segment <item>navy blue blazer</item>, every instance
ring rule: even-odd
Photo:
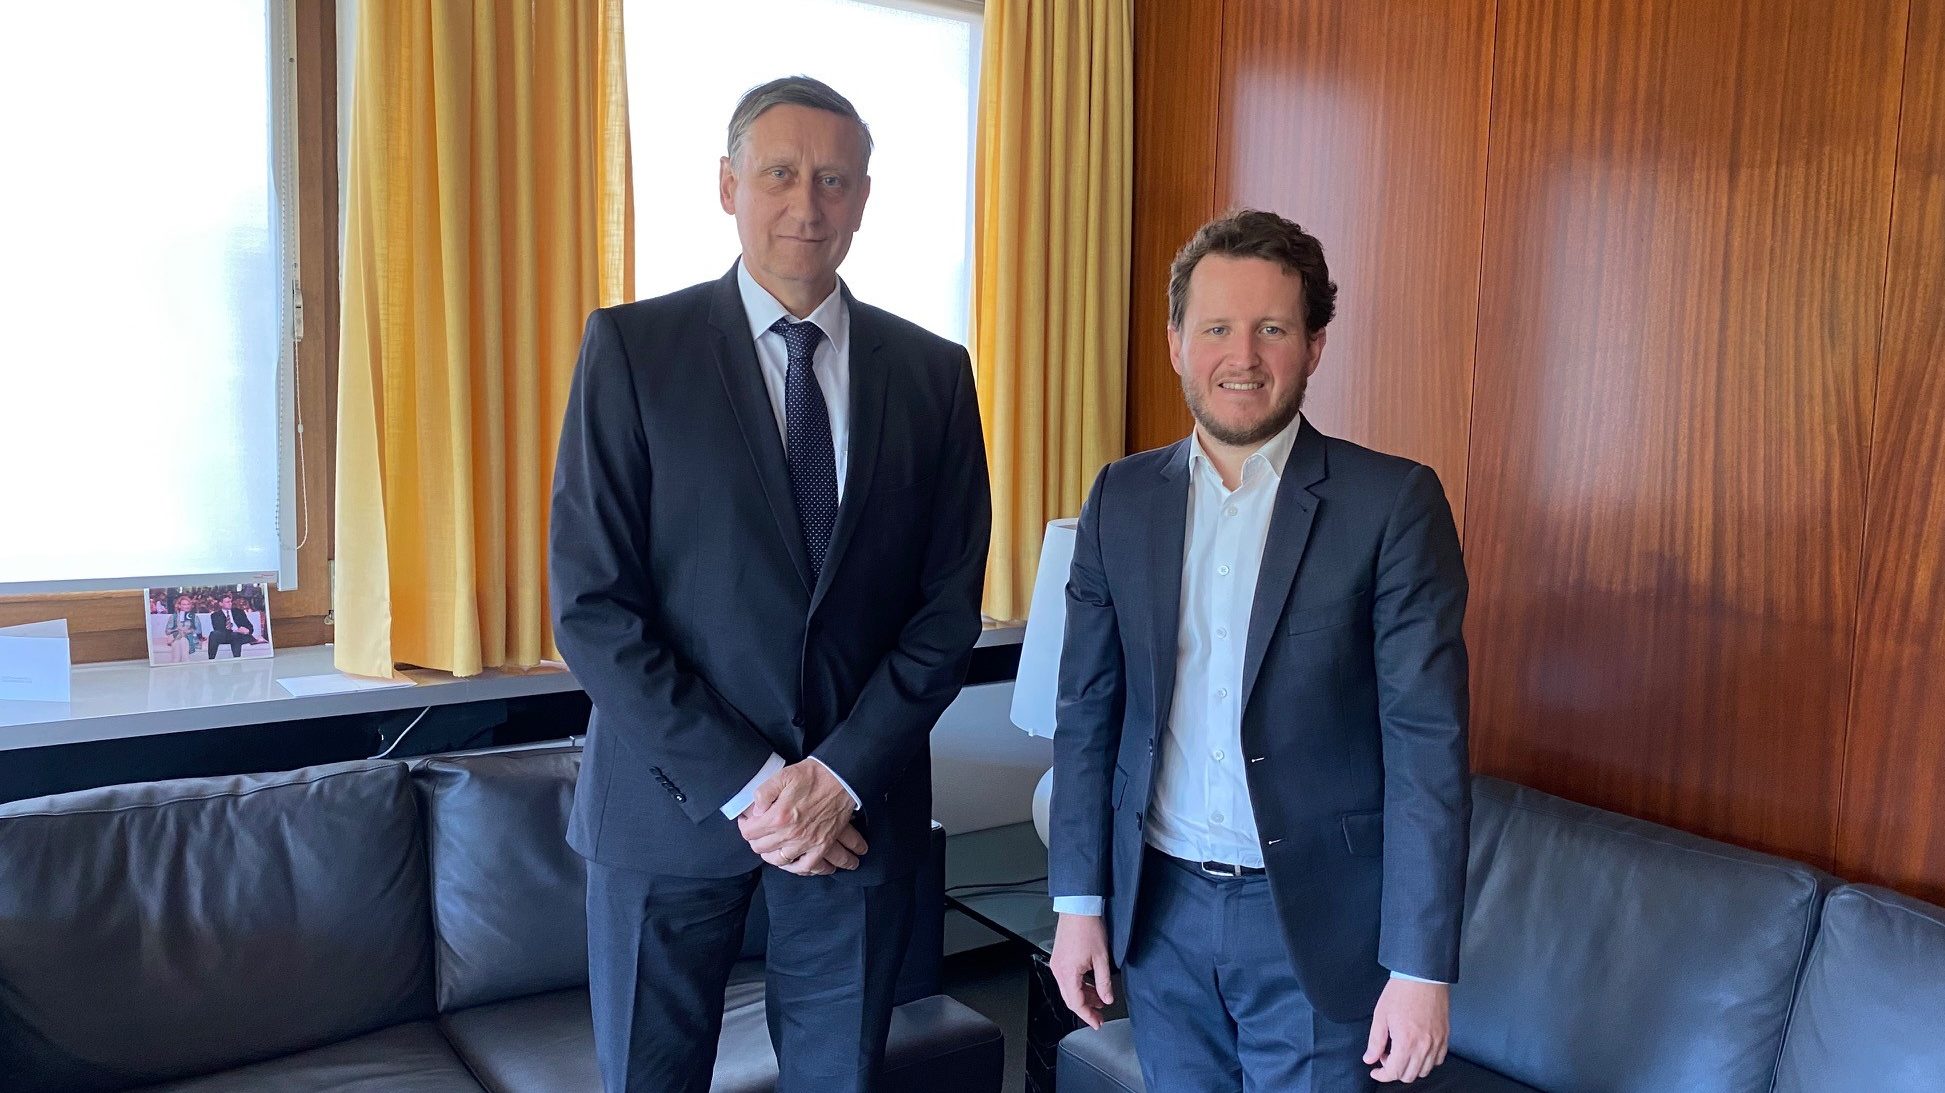
[[[1245,645],[1242,739],[1252,806],[1284,938],[1305,997],[1324,1015],[1343,1022],[1368,1018],[1390,970],[1430,979],[1457,980],[1468,834],[1467,659],[1461,631],[1467,588],[1455,523],[1436,474],[1426,466],[1325,436],[1303,422],[1278,487]],[[1068,617],[1059,678],[1050,885],[1052,895],[1106,895],[1114,961],[1125,961],[1141,875],[1143,815],[1149,801],[1159,737],[1173,702],[1189,479],[1186,440],[1114,462],[1098,476],[1082,513],[1067,594]]]
[[[594,704],[570,821],[569,842],[589,860],[656,873],[700,877],[736,876],[762,864],[720,811],[775,751],[792,763],[815,755],[864,800],[856,822],[871,845],[858,870],[838,876],[867,885],[910,873],[928,852],[931,803],[928,733],[960,688],[976,637],[991,517],[987,470],[969,359],[963,348],[850,296],[850,404],[847,479],[821,579],[813,586],[789,486],[783,446],[732,270],[727,276],[670,295],[595,311],[588,321],[561,437],[552,504],[550,575],[557,644]]]

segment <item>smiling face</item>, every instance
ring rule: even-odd
[[[744,260],[754,280],[802,318],[836,288],[836,272],[858,230],[869,191],[864,133],[855,121],[828,111],[792,104],[772,107],[756,117],[735,157],[723,157],[720,167],[720,198],[723,209],[735,216]]]
[[[1211,254],[1201,259],[1191,273],[1181,322],[1167,331],[1172,363],[1181,379],[1186,402],[1201,430],[1216,442],[1234,448],[1253,448],[1280,432],[1299,413],[1307,381],[1318,365],[1325,342],[1325,332],[1305,333],[1304,287],[1301,275],[1267,259]]]

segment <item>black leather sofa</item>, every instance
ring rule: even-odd
[[[1438,1093],[1940,1093],[1945,1077],[1945,911],[1879,888],[1851,885],[1804,865],[1578,804],[1493,778],[1476,778],[1461,980],[1452,991],[1452,1053],[1431,1078],[1408,1087]],[[1126,1021],[1064,1039],[1057,1064],[1059,1093],[1138,1093],[1144,1089]]]
[[[144,1089],[201,1093],[311,1090],[598,1093],[585,969],[584,868],[563,840],[578,751],[562,748],[315,767],[290,773],[135,784],[0,805],[0,1089],[10,1093]],[[922,884],[891,1034],[888,1089],[992,1093],[1000,1087],[1003,1048],[998,1027],[938,991],[942,930],[942,834],[935,831],[935,862]],[[761,961],[740,964],[729,991],[714,1090],[743,1093],[774,1089],[777,1071],[764,1019]],[[760,903],[752,912],[745,957],[761,956],[766,920]]]

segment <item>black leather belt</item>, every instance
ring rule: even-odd
[[[1266,870],[1262,867],[1247,866],[1213,861],[1206,861],[1198,864],[1202,871],[1209,875],[1233,878],[1266,875]]]

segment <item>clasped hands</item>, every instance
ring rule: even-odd
[[[736,818],[741,835],[765,862],[800,876],[830,875],[839,869],[855,869],[869,847],[852,824],[853,800],[841,782],[820,762],[807,760],[786,766],[758,787],[751,805]]]

